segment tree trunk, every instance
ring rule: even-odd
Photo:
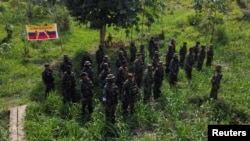
[[[105,36],[106,30],[106,26],[105,25],[101,27],[100,30],[100,44],[105,45]]]

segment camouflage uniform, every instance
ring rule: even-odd
[[[116,83],[119,89],[119,93],[123,94],[122,93],[122,86],[125,81],[127,78],[128,73],[127,62],[125,61],[123,61],[123,65],[118,69],[117,76],[117,80],[116,78],[117,82],[116,80],[117,83]]]
[[[216,71],[212,78],[211,77],[212,88],[210,94],[210,98],[212,98],[216,100],[217,99],[218,91],[220,87],[220,82],[223,76],[221,72],[221,66],[217,65],[215,69],[217,69],[214,71]]]
[[[207,50],[207,55],[206,66],[211,66],[214,54],[213,47],[213,45],[210,45],[210,47],[208,51]]]
[[[88,62],[92,63],[92,60],[89,55],[88,52],[84,52],[84,53],[81,60],[81,69],[84,67],[85,61],[90,61]]]
[[[197,62],[197,70],[200,71],[202,70],[203,63],[206,55],[205,48],[207,47],[203,46],[202,46],[201,50],[200,50]]]
[[[107,82],[104,87],[103,92],[103,100],[105,112],[106,118],[107,121],[113,123],[114,125],[115,121],[115,114],[118,102],[118,96],[119,94],[117,85],[114,82],[115,76],[113,74],[109,74],[106,79],[107,79]]]
[[[190,48],[189,50],[189,54],[187,55],[185,61],[186,59],[185,64],[185,70],[186,76],[189,81],[192,79],[192,70],[194,62],[193,49],[194,48]]]
[[[62,78],[62,90],[64,98],[64,102],[74,102],[76,101],[75,96],[75,90],[76,82],[75,84],[76,80],[75,73],[71,71],[71,67],[69,66],[67,66],[67,70],[68,71],[64,72],[64,74]]]
[[[71,61],[69,59],[68,55],[64,55],[63,62],[61,63],[59,73],[61,77],[67,69],[67,66],[71,66],[72,69],[73,65]]]
[[[181,48],[179,52],[180,56],[180,67],[183,68],[185,60],[185,59],[187,52],[187,44],[188,43],[184,42],[182,47]]]
[[[109,60],[109,57],[106,55],[105,55],[102,62],[99,66],[99,70],[100,72],[97,74],[101,74],[99,73],[102,72],[103,68],[104,70],[104,65],[102,64],[107,63],[109,68],[111,67]]]
[[[98,75],[101,71],[100,68],[100,64],[101,64],[105,55],[104,48],[103,50],[103,45],[99,45],[99,48],[96,52],[96,61],[98,65],[97,64],[98,71]]]
[[[143,86],[144,94],[144,98],[143,100],[145,103],[149,101],[152,94],[152,91],[153,83],[152,83],[154,79],[153,76],[152,65],[150,64],[149,63],[143,77],[143,84],[144,88]]]
[[[166,64],[165,72],[167,77],[169,73],[170,72],[170,68],[168,67],[170,67],[170,63],[173,57],[174,53],[173,47],[171,45],[170,47],[169,45],[168,50],[166,54],[166,63],[165,66]]]
[[[152,36],[149,42],[148,49],[150,58],[152,59],[155,51],[158,51],[158,47],[156,43],[155,42],[154,36],[153,38]]]
[[[175,86],[178,79],[179,65],[178,55],[176,53],[171,61],[170,65],[170,69],[169,82],[170,86]]]
[[[90,78],[93,83],[94,72],[91,66],[91,63],[88,61],[86,61],[82,70],[80,71],[82,72],[86,72],[88,74],[88,78]]]
[[[107,63],[104,63],[104,68],[100,74],[99,75],[99,83],[101,88],[103,88],[105,86],[106,80],[107,75],[111,73],[111,69],[109,68]]]
[[[45,64],[45,69],[42,73],[42,79],[46,87],[45,93],[47,94],[45,95],[48,95],[50,91],[54,89],[55,85],[54,84],[54,80],[53,71],[49,68],[49,64]]]
[[[135,42],[131,42],[130,45],[130,62],[134,62],[134,61],[136,57],[137,49],[136,50]]]
[[[82,111],[84,115],[85,111],[85,108],[88,107],[88,111],[90,115],[93,111],[93,104],[92,104],[94,92],[93,93],[94,86],[92,82],[88,77],[88,74],[85,72],[84,72],[81,74],[82,78],[79,83],[80,89],[80,94],[82,101],[81,100],[82,104]]]
[[[164,62],[160,61],[154,72],[154,89],[153,91],[154,95],[154,99],[158,99],[159,98],[161,94],[161,90],[162,82],[164,78],[164,72],[163,63]]]
[[[137,85],[133,79],[133,76],[130,72],[128,75],[128,79],[124,82],[123,87],[122,100],[123,98],[122,103],[123,115],[125,115],[125,116],[129,113],[128,111],[128,107],[130,107],[130,114],[133,114],[134,112],[134,102],[135,104],[137,97],[138,99],[139,90]]]
[[[144,48],[144,45],[140,45],[140,49],[139,54],[140,52],[142,56],[142,60],[144,64],[145,62],[145,58],[146,56]]]
[[[144,62],[143,64],[141,53],[137,53],[137,57],[138,57],[134,62],[134,69],[135,73],[134,76],[135,74],[134,78],[139,88],[141,87],[142,83],[143,76],[144,66]]]
[[[122,65],[123,61],[126,61],[125,55],[124,57],[122,50],[121,52],[120,50],[117,61],[116,62],[116,68],[119,69]]]
[[[193,48],[194,58],[194,62],[195,64],[198,59],[199,48],[200,42],[196,42],[196,44]]]
[[[152,62],[152,66],[154,71],[155,70],[160,60],[159,56],[159,52],[157,51],[155,51],[154,56]]]

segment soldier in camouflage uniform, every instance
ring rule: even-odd
[[[90,78],[90,79],[93,83],[94,72],[91,66],[91,65],[90,61],[85,61],[83,69],[82,68],[81,72],[86,72],[88,74],[88,78]]]
[[[76,101],[75,96],[75,92],[76,80],[75,73],[71,71],[71,66],[69,65],[65,68],[67,68],[66,71],[67,72],[64,72],[62,79],[62,90],[64,98],[64,103],[69,102],[74,102]]]
[[[193,48],[191,48],[189,49],[189,53],[186,57],[185,62],[185,70],[186,76],[189,81],[190,82],[192,78],[192,70],[194,63]]]
[[[124,55],[123,56],[123,51],[120,51],[118,55],[118,58],[115,65],[116,65],[116,69],[118,70],[122,65],[123,61],[126,61],[126,59]]]
[[[176,41],[173,39],[171,39],[169,45],[173,47],[173,52],[176,53]]]
[[[130,114],[133,114],[134,112],[134,104],[138,98],[139,94],[139,90],[137,85],[133,78],[133,74],[132,73],[128,73],[127,78],[128,79],[124,82],[123,87],[122,100],[123,98],[122,103],[122,107],[124,117],[125,116],[129,114],[129,112],[130,110]],[[130,108],[129,111],[128,112],[128,107]]]
[[[178,79],[179,65],[178,55],[175,53],[174,56],[171,61],[170,65],[170,69],[169,82],[170,86],[175,86]]]
[[[99,75],[99,83],[101,88],[103,88],[106,82],[106,79],[107,75],[111,73],[111,69],[109,67],[108,63],[104,63],[103,65],[104,69],[102,71]]]
[[[194,62],[195,64],[198,59],[198,56],[200,48],[199,49],[200,43],[201,42],[196,42],[195,46],[193,46],[194,60]]]
[[[110,56],[106,55],[103,57],[103,60],[101,64],[98,66],[100,67],[99,70],[100,71],[99,74],[101,73],[104,68],[103,64],[106,63],[107,63],[109,68],[111,68],[109,57]]]
[[[130,44],[130,62],[134,62],[134,61],[136,57],[137,49],[134,41],[133,40]]]
[[[168,50],[166,54],[166,60],[165,69],[166,77],[170,76],[169,75],[170,69],[170,64],[174,54],[174,51],[173,46],[169,45]]]
[[[85,114],[85,110],[86,106],[88,109],[88,113],[91,114],[92,114],[93,110],[93,104],[92,104],[94,93],[93,88],[94,90],[94,86],[91,80],[91,79],[88,78],[88,74],[86,72],[82,72],[81,75],[81,79],[79,83],[80,91],[81,100],[82,106],[82,113]]]
[[[210,45],[209,50],[208,49],[207,53],[206,57],[207,56],[206,62],[206,66],[211,66],[212,62],[214,56],[213,45]]]
[[[153,89],[154,98],[155,100],[159,98],[161,94],[161,90],[162,82],[164,78],[164,69],[163,65],[164,65],[162,61],[159,61],[159,62],[154,72],[154,91]]]
[[[92,63],[92,58],[91,60],[90,56],[88,52],[84,52],[81,60],[81,69],[84,67],[85,61],[90,61],[88,62]]]
[[[151,38],[148,45],[149,57],[152,59],[155,51],[158,51],[158,47],[156,43],[155,44],[155,39],[156,38],[152,37]]]
[[[55,85],[54,84],[54,79],[53,72],[50,68],[48,63],[47,62],[44,66],[45,68],[43,72],[42,73],[42,79],[46,87],[45,94],[48,95],[50,91],[54,89]]]
[[[98,71],[98,74],[101,72],[100,67],[101,64],[105,55],[104,47],[101,43],[99,46],[99,48],[96,52],[96,59]]]
[[[155,51],[152,62],[153,72],[155,70],[160,60],[159,56],[159,52],[157,51]]]
[[[152,94],[153,82],[154,78],[153,77],[153,71],[152,66],[153,65],[149,64],[148,63],[147,68],[144,73],[143,80],[143,84],[144,96],[144,100],[143,98],[144,103],[147,103],[149,101]]]
[[[107,122],[113,123],[114,125],[115,121],[115,114],[118,102],[118,96],[119,94],[117,85],[113,82],[115,82],[115,76],[112,74],[108,74],[107,78],[107,82],[104,87],[103,92],[103,96],[102,100],[103,100],[105,112]]]
[[[144,64],[142,60],[142,56],[141,53],[137,53],[137,58],[134,62],[134,70],[135,74],[134,74],[135,76],[134,77],[137,84],[139,88],[140,88],[142,84],[143,74],[144,68]]]
[[[63,62],[61,63],[59,72],[60,76],[64,75],[64,72],[66,72],[68,64],[70,66],[71,66],[72,69],[73,65],[71,61],[70,60],[68,55],[64,55],[63,60]]]
[[[180,67],[183,68],[185,60],[185,59],[187,52],[187,42],[184,42],[182,47],[181,48],[179,52],[180,56]]]
[[[142,60],[144,64],[145,63],[145,59],[146,55],[145,50],[145,46],[144,45],[140,45],[140,49],[139,54],[140,52],[142,56]]]
[[[222,73],[220,64],[219,66],[218,64],[215,68],[215,72],[211,79],[212,87],[210,94],[210,98],[215,99],[213,100],[217,100],[218,91],[220,87],[220,82],[223,76]]]
[[[206,55],[206,50],[205,52],[206,46],[202,45],[201,48],[201,49],[198,56],[197,65],[197,70],[200,71],[202,70],[203,63]]]
[[[116,82],[118,83],[116,83],[119,89],[119,93],[122,94],[122,86],[125,81],[127,78],[128,72],[127,63],[125,60],[122,62],[122,66],[118,69],[117,73],[117,77]]]

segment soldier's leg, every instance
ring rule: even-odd
[[[87,101],[88,106],[88,110],[89,114],[92,114],[93,110],[93,107],[92,98],[88,98],[88,103]]]
[[[144,103],[147,103],[149,101],[150,97],[150,88],[144,88]]]
[[[115,117],[116,105],[112,105],[110,113],[110,121],[113,125],[115,122]]]
[[[123,113],[124,116],[128,114],[128,107],[129,105],[128,100],[124,100],[122,103],[122,107]]]
[[[87,105],[87,102],[85,98],[83,101],[82,99],[82,114],[85,115],[86,111],[85,109]]]
[[[133,100],[131,100],[129,106],[130,104],[130,113],[133,114],[135,113],[134,105],[135,101]]]

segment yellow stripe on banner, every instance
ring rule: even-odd
[[[29,25],[26,25],[26,29],[28,33],[31,32],[37,32],[52,31],[57,31],[56,24],[48,24],[44,26]]]

